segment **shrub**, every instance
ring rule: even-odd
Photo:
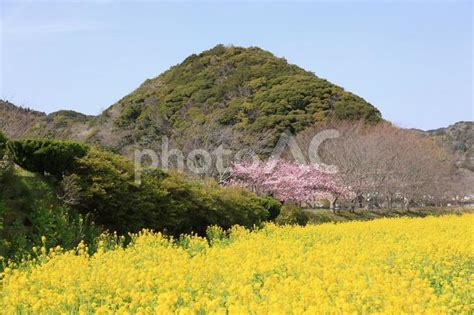
[[[76,179],[79,188],[80,202],[77,206],[81,212],[86,213],[92,212],[97,223],[121,234],[138,231],[144,228],[149,228],[161,231],[174,235],[179,235],[183,233],[197,233],[204,236],[208,226],[217,225],[225,229],[237,224],[250,228],[268,219],[270,215],[264,204],[269,204],[270,200],[265,200],[246,190],[239,188],[222,188],[215,184],[203,184],[187,180],[183,175],[176,173],[168,173],[158,170],[144,174],[140,185],[134,182],[133,165],[128,159],[111,153],[91,149],[87,155],[77,160]]]
[[[108,229],[123,234],[139,231],[145,227],[175,235],[186,233],[197,233],[204,236],[208,226],[217,225],[227,229],[234,225],[240,225],[250,228],[276,216],[279,210],[279,204],[271,198],[262,198],[242,188],[223,188],[214,183],[204,184],[187,180],[183,175],[157,170],[143,174],[141,184],[135,182],[133,163],[125,157],[72,142],[45,140],[8,141],[9,154],[18,165],[33,172],[52,174],[61,181],[59,185],[62,191],[59,199],[84,215],[92,215],[95,222]]]
[[[0,256],[17,261],[28,255],[34,254],[33,247],[43,246],[50,248],[59,245],[66,249],[70,249],[78,245],[81,240],[92,242],[100,233],[100,228],[94,225],[89,215],[81,215],[73,209],[60,203],[56,198],[54,188],[51,184],[41,178],[25,172],[16,170],[11,172],[1,183],[0,196]],[[46,237],[46,241],[42,241],[42,237]]]
[[[267,196],[260,198],[263,206],[269,213],[269,217],[268,220],[275,220],[279,215],[281,211],[282,206],[281,202],[271,197]]]
[[[234,225],[239,225],[251,228],[255,225],[259,225],[269,217],[269,212],[263,207],[261,198],[250,192],[241,188],[223,188],[214,183],[203,184],[186,180],[181,174],[170,173],[162,182],[154,185],[160,186],[167,192],[166,197],[162,202],[162,206],[166,211],[165,219],[168,223],[165,229],[171,234],[176,235],[193,232],[204,236],[207,228],[212,225],[218,225],[224,229],[228,229]]]
[[[0,130],[0,159],[2,159],[4,155],[5,154],[6,144],[8,140],[6,136]]]
[[[15,218],[7,225],[0,226],[0,232],[2,241],[0,244],[0,256],[15,260],[19,260],[29,254],[34,254],[34,247],[41,247],[52,248],[58,245],[65,249],[71,249],[78,245],[81,240],[88,242],[93,242],[95,238],[100,235],[100,228],[94,225],[88,216],[82,216],[72,209],[66,206],[56,205],[47,207],[38,203],[33,203],[26,213],[21,213],[6,208],[5,205],[0,205],[2,219],[5,218],[10,219]]]
[[[14,163],[29,171],[42,174],[48,173],[58,178],[74,170],[76,159],[84,156],[88,150],[88,146],[74,142],[58,140],[50,140],[42,139],[40,140],[30,140],[8,141],[7,144],[8,155]]]
[[[2,185],[6,182],[9,177],[11,177],[13,171],[12,164],[8,159],[1,159],[0,157],[0,189],[1,187],[3,189]]]
[[[282,207],[280,215],[277,217],[276,222],[277,223],[281,225],[290,224],[292,225],[295,224],[299,225],[304,226],[308,223],[309,219],[309,216],[300,208],[294,205],[287,204]]]
[[[258,226],[263,222],[269,219],[270,215],[269,211],[264,206],[262,198],[247,190],[242,188],[220,188],[220,187],[213,190],[214,198],[218,206],[220,206],[220,220],[217,224],[227,229],[235,225],[240,225],[251,229],[254,226]]]
[[[143,204],[141,197],[139,193],[140,187],[134,183],[133,170],[133,166],[131,162],[125,158],[108,152],[105,152],[94,149],[90,149],[88,154],[77,160],[74,172],[80,201],[76,207],[83,213],[92,213],[96,222],[114,231],[125,233],[138,230],[143,227],[151,227],[145,223],[145,220],[153,222],[154,213],[148,213],[149,204]],[[147,219],[143,213],[149,214]]]
[[[6,144],[8,140],[6,136],[0,131],[0,186],[4,182],[6,177],[11,174],[12,169],[11,167],[11,163],[8,158],[5,158]]]

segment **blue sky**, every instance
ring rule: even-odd
[[[427,129],[445,126],[460,120],[473,120],[473,50],[473,9],[471,1],[393,1],[381,3],[377,1],[295,2],[185,3],[130,1],[126,2],[98,1],[82,3],[73,1],[61,2],[16,2],[2,1],[0,5],[1,28],[0,45],[0,97],[21,105],[47,112],[63,109],[71,109],[90,114],[97,114],[133,90],[147,78],[154,77],[191,54],[210,48],[219,43],[243,46],[259,46],[363,97],[381,110],[384,117],[400,126]]]

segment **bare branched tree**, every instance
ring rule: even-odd
[[[350,201],[350,208],[360,207],[371,208],[386,207],[391,208],[397,205],[408,209],[413,205],[425,206],[429,204],[446,202],[460,190],[454,184],[458,179],[454,174],[454,158],[450,153],[430,139],[422,136],[415,132],[398,128],[388,123],[383,123],[375,125],[367,125],[359,122],[353,123],[330,123],[322,125],[307,131],[298,136],[298,140],[302,147],[307,147],[313,136],[323,129],[337,129],[340,133],[340,137],[325,141],[321,146],[319,152],[325,163],[336,165],[340,176],[346,185],[350,186],[354,192],[355,198]]]

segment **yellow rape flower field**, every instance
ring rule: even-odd
[[[294,226],[278,227],[270,224],[258,231],[250,232],[241,228],[234,228],[228,238],[214,238],[210,247],[206,239],[193,237],[182,240],[180,246],[158,234],[147,232],[140,233],[127,248],[104,249],[91,256],[85,254],[82,244],[77,250],[63,253],[54,252],[34,263],[5,271],[2,276],[1,313],[72,313],[87,314],[132,313],[149,314],[160,313],[195,314],[257,314],[374,313],[472,313],[474,306],[474,214],[460,216],[384,219],[367,222],[355,222],[302,227]]]

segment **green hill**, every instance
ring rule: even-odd
[[[276,57],[271,53],[256,47],[247,48],[218,46],[197,55],[192,55],[155,78],[146,80],[142,85],[98,116],[92,117],[64,111],[39,118],[26,134],[35,136],[72,138],[101,145],[125,153],[137,145],[149,147],[157,146],[162,136],[167,135],[174,144],[183,147],[204,143],[208,145],[230,142],[235,145],[273,146],[280,131],[287,130],[297,133],[314,124],[329,119],[363,119],[373,122],[381,120],[381,113],[365,100],[297,66],[289,64],[285,59]]]

